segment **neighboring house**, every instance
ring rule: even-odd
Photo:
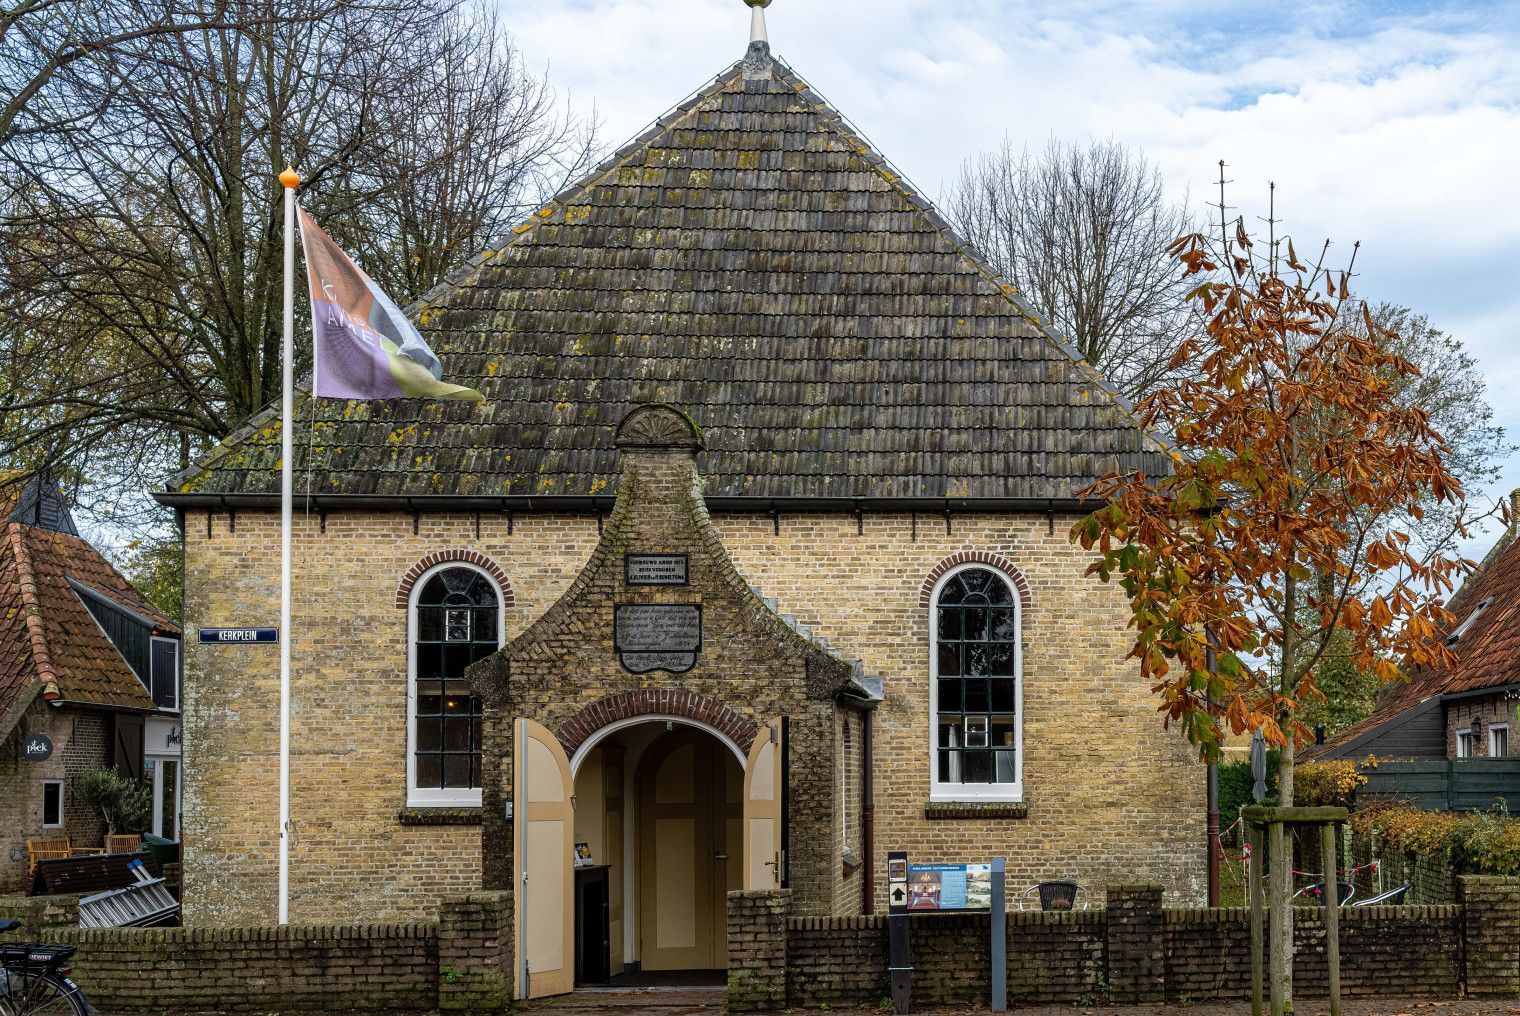
[[[293,630],[291,921],[429,918],[444,895],[518,883],[515,814],[576,802],[553,820],[610,868],[614,965],[722,967],[724,891],[787,883],[796,915],[884,912],[886,851],[903,848],[920,861],[971,862],[1007,856],[1012,891],[1046,878],[1075,877],[1100,900],[1106,884],[1160,882],[1173,903],[1199,903],[1205,878],[1205,773],[1138,671],[1124,592],[1094,579],[1069,530],[1093,505],[1077,493],[1112,468],[1165,471],[1168,459],[1107,387],[827,103],[761,45],[426,299],[416,315],[451,379],[485,392],[482,405],[298,399]],[[191,641],[186,662],[185,916],[190,924],[266,923],[276,917],[278,647]],[[183,516],[188,629],[276,625],[279,614],[279,416],[266,411],[157,496]],[[550,852],[525,912],[560,929],[569,853]],[[514,801],[515,755],[526,752],[533,781],[528,802]]]
[[[87,768],[110,765],[154,783],[153,831],[176,839],[181,776],[179,768],[179,627],[143,598],[78,532],[57,486],[45,477],[35,477],[0,498],[0,787],[1,887],[19,886],[27,874],[26,839],[67,835],[74,847],[101,846],[105,829],[97,815],[73,794],[73,781]],[[43,740],[51,741],[51,756],[40,762]],[[31,758],[22,750],[31,742]]]
[[[1512,739],[1520,734],[1520,543],[1513,524],[1447,605],[1457,621],[1444,638],[1455,658],[1452,666],[1418,671],[1385,689],[1375,712],[1308,754],[1315,759],[1361,759],[1370,756],[1395,759],[1504,757],[1520,754]],[[1511,499],[1520,511],[1519,491]]]

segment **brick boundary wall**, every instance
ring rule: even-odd
[[[208,1010],[322,1012],[396,1010],[501,1011],[512,995],[511,899],[508,893],[475,893],[443,902],[437,922],[377,923],[357,925],[221,928],[79,929],[77,897],[0,898],[0,916],[22,919],[23,927],[2,940],[37,940],[78,945],[73,975],[96,1007],[113,1012],[175,1013]]]
[[[1186,1001],[1249,997],[1249,910],[1165,909],[1156,886],[1109,886],[1109,909],[1060,913],[1029,912],[1008,914],[1008,998],[1012,1002]],[[1348,907],[1340,911],[1342,985],[1345,996],[1447,997],[1520,994],[1520,879],[1463,878],[1464,905]],[[747,892],[729,894],[729,1011],[877,1005],[888,995],[886,917],[785,917],[786,893]],[[912,920],[914,1006],[978,1006],[990,1002],[987,914],[915,915]],[[1323,914],[1304,907],[1295,912],[1296,987],[1303,997],[1318,997],[1327,984]]]

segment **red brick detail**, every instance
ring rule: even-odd
[[[556,736],[568,755],[572,755],[600,729],[622,720],[642,716],[671,716],[695,720],[724,734],[748,755],[758,731],[758,725],[717,699],[694,692],[671,689],[642,689],[638,691],[611,694],[584,708],[562,726]]]
[[[476,566],[495,579],[501,590],[504,608],[514,607],[515,598],[507,575],[499,565],[487,556],[472,550],[449,550],[429,554],[412,566],[402,579],[397,589],[395,605],[397,609],[406,609],[409,605],[410,595],[417,581],[430,570],[440,565],[457,562]]]
[[[920,605],[924,608],[930,608],[935,586],[944,575],[953,569],[962,565],[976,563],[988,565],[1002,572],[1012,581],[1018,592],[1022,609],[1027,612],[1032,608],[1032,604],[1029,583],[1019,568],[1007,557],[994,553],[979,551],[962,551],[945,558],[931,570],[921,586]]]

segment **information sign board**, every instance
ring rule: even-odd
[[[908,864],[908,909],[944,911],[959,910],[990,910],[992,900],[991,865],[986,863],[970,864]]]

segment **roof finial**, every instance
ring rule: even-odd
[[[753,46],[758,43],[768,45],[768,36],[764,10],[770,5],[771,0],[745,0],[746,4],[752,9],[752,21],[750,41],[750,45]]]

